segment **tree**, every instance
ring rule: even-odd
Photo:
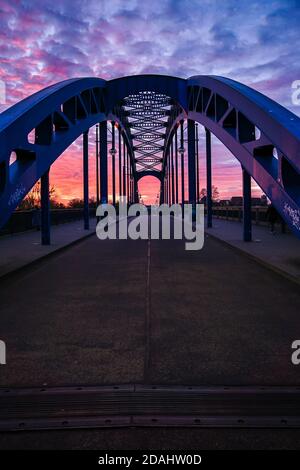
[[[68,207],[73,209],[82,208],[83,208],[84,203],[83,199],[77,198],[72,198],[68,203]]]
[[[219,200],[219,192],[217,187],[213,185],[212,188],[212,200],[216,202],[217,201]],[[200,200],[205,203],[206,202],[207,192],[206,188],[202,188],[200,192]]]
[[[31,210],[37,207],[39,208],[41,206],[40,185],[40,181],[38,181],[29,192],[21,202],[17,208],[17,210]],[[49,190],[49,193],[50,205],[55,203],[54,194],[55,196],[55,187],[51,186]]]

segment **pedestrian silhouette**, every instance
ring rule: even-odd
[[[269,223],[271,233],[274,234],[276,233],[275,229],[275,225],[278,220],[278,213],[273,204],[270,204],[267,210],[267,219]]]

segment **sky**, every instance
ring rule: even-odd
[[[2,103],[3,109],[48,85],[72,77],[94,76],[109,79],[131,74],[150,73],[173,75],[185,78],[199,74],[223,75],[247,84],[282,104],[299,116],[300,108],[292,104],[292,81],[300,79],[300,0],[266,0],[262,1],[240,0],[153,0],[149,1],[125,0],[38,0],[0,0],[0,78],[6,85],[6,104]],[[51,168],[51,183],[55,186],[57,198],[63,201],[76,197],[82,197],[82,177],[81,140],[77,140],[56,162]],[[241,194],[241,172],[239,163],[221,143],[213,138],[213,181],[223,198]],[[143,178],[140,188],[145,203],[155,197],[158,190],[157,184],[150,178]],[[199,146],[201,159],[200,186],[205,188],[204,135],[201,131]],[[94,193],[94,168],[91,164],[90,184],[92,196]],[[91,159],[94,151],[94,133],[90,134]],[[260,194],[259,188],[253,183],[253,195]]]

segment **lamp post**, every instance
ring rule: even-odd
[[[112,157],[112,191],[113,205],[115,205],[116,201],[116,189],[115,170],[115,157],[117,152],[114,146],[109,150],[109,152]]]

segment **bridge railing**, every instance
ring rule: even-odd
[[[0,236],[5,235],[11,234],[18,233],[39,228],[40,222],[40,212],[34,209],[32,210],[25,210],[15,211],[11,216],[7,223],[3,227],[0,231]],[[75,221],[83,219],[83,209],[79,208],[72,209],[54,209],[50,211],[51,225],[57,225]],[[90,217],[95,217],[96,208],[90,208]]]
[[[243,206],[213,206],[213,216],[220,219],[231,221],[237,221],[242,222],[243,218]],[[251,212],[251,216],[252,222],[256,225],[268,226],[267,212],[268,208],[267,206],[252,206]],[[285,229],[286,225],[281,217],[278,215],[277,225],[283,225]]]

